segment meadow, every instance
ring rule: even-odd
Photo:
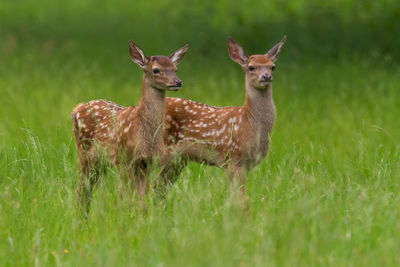
[[[144,32],[126,14],[129,3],[121,0],[118,7],[107,6],[108,17],[102,22],[101,12],[89,9],[91,2],[72,1],[62,9],[45,0],[38,7],[31,1],[24,1],[13,10],[7,1],[1,4],[0,59],[0,266],[288,266],[357,266],[400,265],[400,233],[400,66],[387,40],[380,40],[379,47],[368,47],[361,38],[360,44],[340,53],[346,45],[319,50],[311,37],[303,40],[290,28],[287,42],[280,55],[274,76],[273,93],[278,112],[268,157],[248,174],[247,187],[250,208],[248,214],[241,209],[239,190],[230,190],[229,181],[222,169],[194,163],[185,168],[178,181],[168,189],[164,199],[151,191],[146,199],[148,212],[141,211],[133,200],[121,199],[118,194],[118,175],[113,169],[101,180],[96,190],[88,220],[83,219],[77,210],[75,195],[79,174],[70,113],[76,104],[93,99],[107,99],[123,105],[136,105],[140,97],[141,71],[128,57],[128,40],[133,39],[148,54],[169,54],[187,42],[192,45],[179,67],[179,76],[184,82],[182,90],[167,94],[219,106],[244,104],[244,74],[239,65],[230,60],[226,48],[226,38],[229,33],[242,44],[249,54],[265,52],[282,38],[285,24],[260,41],[240,31],[232,32],[236,22],[228,23],[226,32],[211,32],[211,42],[199,43],[202,36],[191,35],[190,22],[183,33],[173,33],[178,39],[169,38],[166,32],[152,40],[151,28]],[[88,16],[76,21],[72,17],[80,10],[88,11]],[[221,19],[210,22],[218,26],[223,22],[223,15]],[[168,1],[161,1],[160,13]],[[165,30],[173,31],[173,25],[167,25]],[[123,16],[117,20],[119,10]],[[139,21],[146,21],[143,14]]]

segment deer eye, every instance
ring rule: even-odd
[[[254,71],[255,68],[254,67],[250,65],[249,68],[248,66],[249,71]]]
[[[271,70],[274,71],[275,70],[275,66],[272,66]]]
[[[157,68],[155,68],[152,70],[154,74],[156,74],[160,73],[160,70]]]

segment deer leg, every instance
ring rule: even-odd
[[[147,162],[143,160],[135,160],[128,164],[120,164],[119,166],[120,178],[120,182],[118,190],[121,198],[125,196],[131,198],[135,191],[136,191],[138,199],[139,206],[146,208],[143,202],[143,196],[147,193],[148,189],[148,185],[149,173],[148,169]]]
[[[175,183],[179,177],[183,169],[187,164],[187,160],[180,159],[176,159],[176,161],[169,163],[167,166],[163,166],[162,169],[158,175],[158,178],[153,182],[152,186],[159,197],[160,196],[161,198],[165,198],[167,190],[168,190],[169,186]]]
[[[161,179],[161,181],[156,184],[159,185],[165,186],[170,183],[175,183],[183,169],[188,163],[188,161],[186,157],[178,154],[175,154],[170,156],[168,161],[161,162],[162,169],[159,175]]]
[[[147,210],[147,207],[143,200],[144,197],[148,191],[149,187],[149,180],[150,178],[149,167],[147,166],[148,162],[144,161],[143,161],[137,169],[135,175],[135,183],[136,189],[139,205],[143,210]]]
[[[132,178],[133,178],[133,171],[131,167],[124,164],[119,164],[118,166],[120,177],[120,181],[118,187],[118,192],[121,199],[122,199],[127,196],[130,197],[134,191],[134,182]]]
[[[99,180],[100,172],[96,163],[92,163],[91,161],[85,158],[80,161],[81,176],[80,181],[78,185],[77,192],[77,199],[80,206],[85,209],[87,215],[89,212],[91,199],[92,197],[93,189]]]
[[[139,200],[143,198],[143,196],[147,193],[148,189],[148,184],[147,177],[144,175],[140,175],[136,177],[136,188],[137,194],[139,198]]]
[[[238,166],[228,166],[226,169],[231,180],[231,185],[232,187],[238,185],[241,193],[241,197],[244,205],[244,207],[247,211],[249,209],[248,200],[248,198],[246,194],[246,170],[244,167]]]
[[[181,148],[177,145],[171,145],[165,149],[163,154],[159,160],[158,165],[162,167],[156,178],[152,183],[152,187],[158,192],[162,192],[165,187],[169,184],[171,184],[175,182],[185,166],[187,165],[187,160],[185,160],[180,153]]]
[[[181,173],[183,169],[187,164],[187,160],[181,159],[168,165],[162,170],[161,175],[163,185],[171,184],[175,183]]]

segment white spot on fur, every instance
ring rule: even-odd
[[[86,125],[80,120],[78,120],[78,127],[81,128],[86,128]]]
[[[222,128],[218,131],[216,133],[217,136],[219,136],[224,132],[226,128],[226,124],[224,124],[223,127],[224,128]]]

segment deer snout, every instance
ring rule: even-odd
[[[180,87],[178,88],[182,87],[182,81],[180,80],[176,80],[176,87]]]
[[[262,82],[270,82],[274,79],[272,79],[272,75],[268,73],[264,73],[260,78],[259,81]]]
[[[168,89],[171,90],[177,90],[182,87],[182,80],[178,79],[174,79],[173,84],[168,86]]]

